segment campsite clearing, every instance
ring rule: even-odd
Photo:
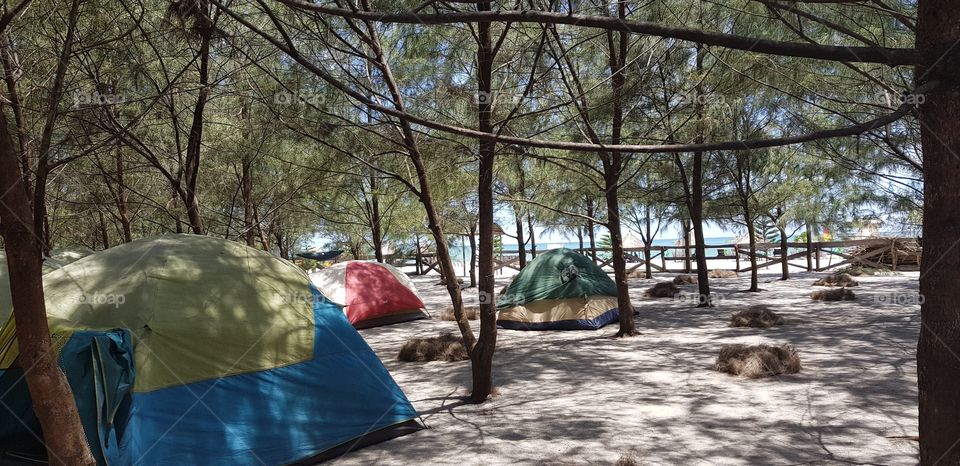
[[[859,277],[858,300],[826,303],[809,300],[812,281],[827,274],[798,273],[785,283],[775,274],[761,274],[761,293],[744,293],[749,276],[713,283],[717,308],[697,309],[692,301],[642,298],[642,293],[654,280],[630,279],[631,294],[639,313],[637,324],[641,337],[615,340],[616,323],[595,331],[499,331],[494,378],[499,395],[483,405],[462,404],[461,398],[469,394],[470,362],[405,363],[397,361],[397,352],[406,339],[457,330],[453,321],[423,320],[361,331],[422,416],[429,429],[348,454],[335,464],[509,464],[521,462],[543,464],[612,464],[622,457],[633,457],[638,464],[828,464],[832,463],[917,464],[917,442],[899,437],[917,436],[917,398],[915,349],[919,327],[916,272],[895,276]],[[795,345],[804,364],[799,374],[750,380],[712,371],[720,346],[731,343]],[[761,302],[785,318],[785,325],[766,329],[728,327],[731,313]],[[437,314],[449,305],[445,289],[435,285],[436,276],[414,279],[430,313]],[[476,292],[466,289],[467,304],[476,304]],[[498,287],[508,280],[498,277]]]

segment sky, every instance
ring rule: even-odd
[[[538,243],[551,243],[572,242],[577,241],[576,236],[572,234],[564,238],[563,234],[553,233],[545,233],[541,228],[534,226],[537,231],[536,239]],[[713,238],[732,238],[738,236],[738,232],[729,230],[712,224],[706,224],[704,232],[704,237],[708,239]],[[673,223],[661,227],[659,234],[653,239],[678,239],[681,237],[679,223]],[[514,235],[516,231],[515,225],[512,223],[499,223],[507,234]],[[640,235],[623,226],[622,231],[624,235],[631,234],[638,237]],[[598,226],[597,231],[598,238],[606,234],[605,228]]]
[[[565,238],[564,235],[554,232],[545,232],[543,227],[535,225],[537,244],[542,245],[570,242],[577,242],[577,237],[572,234]],[[714,224],[708,223],[705,227],[704,235],[706,239],[719,238],[731,239],[743,234]],[[666,239],[675,240],[680,238],[680,228],[677,222],[662,226],[659,234],[655,236],[654,240],[661,240]],[[495,219],[507,235],[515,235],[516,229],[513,219],[499,216]],[[322,248],[329,242],[328,238],[317,236],[312,239],[309,246],[313,248]],[[606,234],[605,228],[597,226],[597,240]],[[631,234],[639,238],[639,234],[632,232],[627,228],[623,226],[622,231],[624,235]],[[506,243],[512,240],[505,236],[502,240]]]

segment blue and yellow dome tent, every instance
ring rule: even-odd
[[[203,236],[171,235],[137,241],[80,259],[43,277],[50,326],[61,365],[73,388],[87,436],[98,460],[105,464],[282,464],[325,459],[365,445],[418,430],[415,410],[374,353],[349,323],[341,310],[316,291],[303,271],[266,253],[237,243]],[[13,318],[0,330],[0,399],[20,415],[0,417],[0,438],[22,436],[27,428],[37,429],[18,362]]]
[[[585,256],[569,249],[559,248],[540,254],[518,274],[498,300],[498,326],[506,329],[523,330],[595,330],[619,319],[616,284],[602,269]]]

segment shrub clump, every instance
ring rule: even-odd
[[[784,321],[782,317],[763,305],[754,305],[745,310],[733,314],[730,323],[730,327],[740,327],[767,328],[782,325]]]
[[[643,463],[634,452],[628,452],[621,455],[613,466],[641,466]]]
[[[685,275],[680,275],[676,276],[673,280],[673,284],[678,285],[693,285],[698,284],[698,277],[695,275],[691,275],[687,274]]]
[[[749,378],[759,378],[783,374],[791,374],[798,373],[801,367],[799,355],[794,347],[788,345],[774,346],[761,344],[753,346],[738,344],[722,346],[715,365],[717,371]]]
[[[712,270],[708,272],[708,277],[717,279],[728,278],[738,278],[738,273],[733,270]]]
[[[475,320],[479,319],[479,306],[463,306],[463,312],[468,320]],[[444,311],[440,313],[439,318],[440,320],[449,321],[455,321],[454,308],[451,306]]]
[[[649,288],[644,292],[644,296],[657,298],[674,297],[680,292],[679,288],[672,282],[658,282]]]
[[[813,283],[814,286],[841,287],[846,287],[859,286],[858,282],[852,278],[852,276],[846,273],[838,273],[818,280]]]
[[[836,301],[855,300],[856,296],[853,291],[846,288],[831,288],[833,289],[816,290],[811,294],[811,298],[816,301]]]
[[[398,360],[408,362],[444,361],[448,362],[461,361],[469,359],[469,355],[463,343],[462,338],[451,333],[447,332],[442,334],[437,337],[421,338],[414,338],[404,343],[399,352],[398,356]]]

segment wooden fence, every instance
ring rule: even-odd
[[[786,256],[781,252],[781,243],[757,243],[756,248],[757,269],[780,265],[785,259],[789,265],[811,271],[824,271],[847,266],[860,266],[901,270],[919,270],[920,249],[915,238],[878,238],[857,240],[814,242],[788,242]],[[650,256],[647,260],[644,248],[624,248],[629,274],[644,268],[648,259],[653,272],[674,273],[696,271],[696,260],[693,245],[689,249],[689,254],[684,246],[670,246],[652,245],[650,249]],[[708,244],[704,248],[713,255],[706,257],[709,266],[711,262],[718,265],[713,268],[748,272],[752,270],[749,244],[730,244]],[[399,258],[393,262],[398,265],[409,264],[412,259],[418,273],[423,274],[440,270],[434,253],[423,253],[417,258]],[[612,270],[612,250],[608,248],[584,248],[575,250],[593,259],[596,264],[608,270]],[[494,260],[495,269],[499,272],[509,269],[519,270],[519,255],[514,251],[499,253]],[[527,250],[527,260],[531,259],[535,252]],[[722,265],[716,261],[727,261]]]

